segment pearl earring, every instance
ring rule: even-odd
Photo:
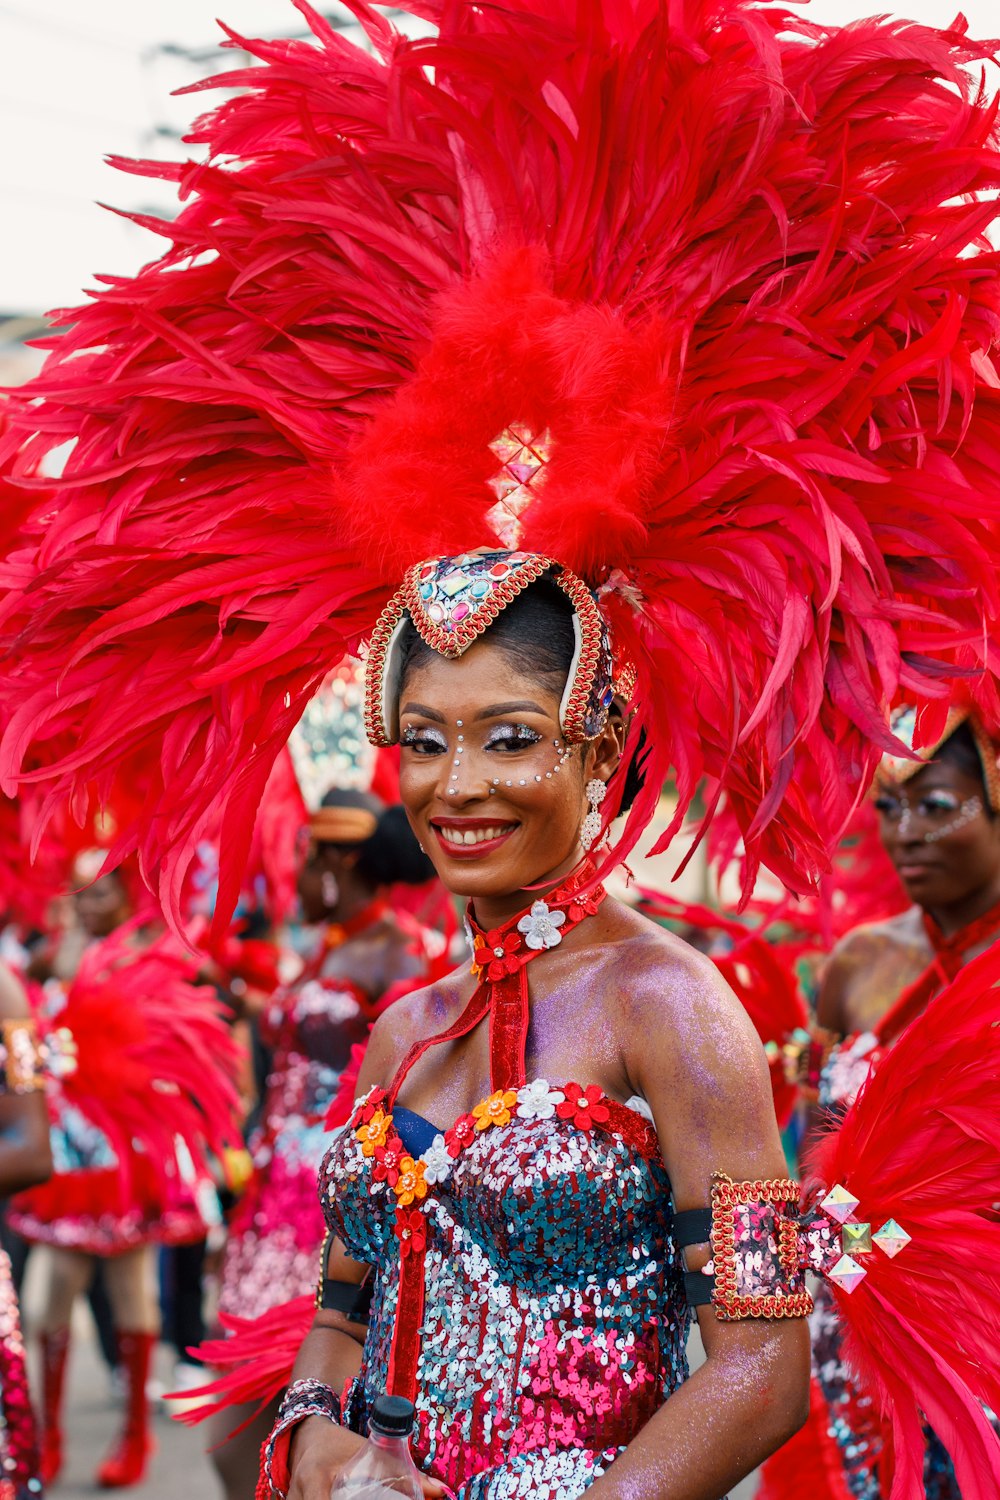
[[[598,810],[606,795],[606,784],[598,778],[593,778],[587,784],[585,790],[589,809],[582,823],[579,839],[583,851],[588,851],[601,834],[602,826],[600,814]]]
[[[321,894],[325,907],[332,910],[339,902],[339,888],[335,876],[328,870],[323,872],[321,879]]]

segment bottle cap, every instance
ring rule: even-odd
[[[373,1403],[369,1424],[370,1430],[387,1435],[407,1436],[411,1432],[415,1417],[415,1409],[413,1404],[405,1398],[382,1394]]]

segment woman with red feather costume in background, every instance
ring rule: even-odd
[[[975,716],[956,707],[948,717],[943,738],[919,751],[919,758],[886,757],[877,776],[875,801],[883,844],[913,905],[896,916],[859,925],[837,943],[824,973],[817,1002],[819,1048],[824,1059],[817,1095],[821,1111],[841,1115],[852,1103],[883,1055],[970,960],[987,951],[1000,937],[1000,749]],[[891,1488],[891,1468],[884,1458],[880,1414],[868,1386],[845,1358],[836,1305],[826,1285],[818,1293],[813,1317],[813,1395],[809,1425],[765,1468],[760,1500],[877,1500]],[[958,1500],[961,1491],[941,1440],[929,1434],[923,1483],[928,1500]],[[914,743],[915,715],[905,710],[895,719],[893,728],[905,745]],[[862,1235],[854,1257],[861,1272],[871,1251],[870,1237]]]
[[[196,126],[207,161],[124,165],[176,180],[185,198],[161,258],[71,313],[43,371],[22,394],[6,446],[25,475],[60,442],[75,444],[53,495],[29,517],[1,620],[9,655],[3,785],[34,777],[54,800],[112,790],[138,756],[156,763],[148,798],[111,853],[136,850],[171,914],[202,828],[221,818],[220,921],[236,898],[256,804],[285,738],[330,664],[368,640],[369,734],[381,745],[403,739],[403,801],[449,888],[470,895],[475,967],[387,1015],[367,1056],[363,1096],[327,1160],[323,1206],[339,1242],[324,1259],[321,1308],[267,1451],[261,1489],[324,1499],[380,1385],[414,1399],[425,1491],[486,1497],[656,1491],[666,1500],[716,1496],[787,1436],[803,1415],[803,1260],[844,1281],[845,1202],[879,1217],[880,1249],[861,1288],[836,1294],[892,1426],[897,1499],[923,1483],[922,1410],[947,1438],[966,1500],[996,1495],[1000,1453],[977,1404],[997,1402],[996,1339],[979,1317],[998,1228],[981,1214],[997,1176],[995,1039],[987,953],[903,1033],[823,1151],[825,1196],[803,1216],[783,1170],[759,1044],[713,968],[603,897],[600,875],[634,846],[672,769],[680,822],[706,777],[730,803],[744,838],[749,881],[762,861],[793,891],[814,884],[887,749],[893,705],[918,702],[924,743],[940,731],[953,681],[964,681],[985,721],[1000,724],[993,655],[1000,499],[997,263],[985,240],[1000,176],[995,112],[967,70],[989,53],[965,35],[898,23],[824,29],[781,9],[721,0],[420,5],[438,34],[411,42],[359,0],[370,56],[301,4],[315,41],[239,42],[263,65],[224,77],[234,94]],[[910,1125],[920,1102],[920,1159],[872,1129],[874,1107]],[[687,1380],[682,1342],[694,1304],[709,1359]],[[960,1255],[947,1306],[925,1287]],[[645,776],[614,843],[601,840],[630,797]],[[937,1087],[920,1067],[933,1036]]]
[[[147,922],[132,916],[128,871],[106,871],[73,897],[79,926],[65,931],[53,957],[53,971],[35,1010],[45,1040],[70,1052],[71,1066],[49,1070],[48,1091],[54,1173],[47,1182],[13,1197],[8,1215],[12,1227],[29,1242],[48,1245],[48,1282],[41,1319],[42,1377],[41,1480],[55,1481],[63,1463],[62,1407],[73,1304],[92,1279],[94,1256],[103,1259],[120,1365],[125,1377],[125,1418],[122,1433],[97,1474],[101,1487],[121,1487],[141,1481],[150,1450],[146,1386],[160,1319],[155,1298],[154,1246],[199,1240],[216,1205],[210,1151],[220,1154],[238,1141],[238,1099],[231,1081],[236,1053],[212,992],[194,988],[197,963],[170,936],[157,938]]]
[[[259,1128],[250,1143],[255,1173],[231,1224],[222,1271],[219,1309],[223,1317],[257,1318],[301,1296],[310,1304],[325,1229],[317,1191],[318,1172],[326,1147],[327,1115],[346,1073],[357,1073],[356,1060],[381,1009],[400,993],[423,982],[436,936],[394,912],[387,889],[393,885],[423,886],[433,878],[433,866],[420,851],[400,807],[387,808],[369,792],[331,789],[308,821],[308,847],[298,880],[304,922],[317,925],[320,942],[294,982],[278,990],[260,1014],[261,1036],[272,1055]],[[230,1500],[241,1500],[254,1488],[260,1445],[275,1418],[275,1410],[227,1411],[212,1436],[210,1453]]]

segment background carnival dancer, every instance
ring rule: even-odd
[[[0,1198],[44,1181],[53,1170],[44,1097],[44,1064],[26,995],[11,971],[0,962],[0,1051],[3,1060],[0,1081]],[[30,1398],[24,1345],[10,1263],[5,1251],[0,1252],[0,1500],[27,1500],[40,1492],[38,1444]]]
[[[331,663],[369,640],[368,733],[381,746],[404,737],[405,804],[446,879],[491,927],[445,1012],[469,1004],[436,1095],[423,1060],[393,1082],[395,1046],[367,1059],[390,1091],[361,1103],[328,1168],[342,1192],[327,1208],[345,1243],[385,1269],[347,1422],[361,1425],[372,1381],[419,1395],[421,1461],[478,1495],[514,1482],[579,1490],[623,1447],[603,1490],[650,1468],[680,1496],[718,1490],[799,1418],[794,1358],[776,1358],[766,1414],[735,1375],[802,1341],[773,1313],[804,1312],[790,1184],[766,1178],[777,1142],[763,1096],[725,1070],[755,1071],[737,1010],[704,1068],[681,1003],[729,1018],[732,1001],[695,962],[600,900],[598,875],[636,843],[671,770],[682,818],[708,775],[732,807],[746,845],[748,882],[762,860],[793,890],[814,884],[892,738],[887,714],[901,697],[925,707],[927,737],[959,677],[987,722],[1000,722],[994,667],[1000,503],[997,258],[984,242],[1000,178],[995,112],[967,67],[990,52],[964,34],[875,22],[838,31],[736,0],[640,0],[627,8],[446,0],[421,6],[440,34],[410,43],[365,8],[372,57],[307,12],[316,42],[246,43],[262,66],[226,76],[227,99],[197,127],[207,159],[166,168],[185,196],[162,257],[71,313],[42,373],[22,391],[3,450],[27,479],[49,451],[74,440],[55,491],[28,514],[1,617],[4,789],[33,778],[51,805],[113,789],[137,758],[155,767],[144,804],[117,838],[112,859],[136,848],[173,918],[197,838],[221,819],[220,923],[236,898],[260,793],[292,725]],[[517,1247],[499,1226],[525,1215],[533,1269],[569,1263],[607,1281],[609,1302],[573,1302],[579,1348],[554,1336],[560,1292],[504,1313],[512,1349],[486,1349],[462,1321],[470,1283],[517,1284]],[[679,1253],[688,1234],[703,1242],[710,1196],[716,1274],[706,1375],[682,1385]],[[526,628],[533,652],[567,618],[555,665],[518,678],[494,660],[473,686],[490,631],[535,590],[546,616]],[[641,1013],[654,974],[661,1053],[619,1050],[614,1005]],[[426,1157],[395,1101],[444,1125],[490,1084],[490,1096]],[[650,1243],[639,1279],[674,1319],[651,1348],[627,1278]],[[286,1423],[340,1399],[316,1382],[291,1390]],[[637,761],[647,776],[612,847],[596,838],[618,812]],[[563,887],[581,820],[599,868]],[[938,1351],[940,1381],[968,1379],[957,1337]],[[702,1135],[684,1128],[697,1078],[713,1100]],[[972,1466],[967,1404],[950,1433],[961,1475]],[[628,985],[594,986],[616,945],[628,956]],[[883,1305],[912,1284],[886,1251]],[[420,1301],[457,1317],[418,1338]],[[658,1140],[626,1102],[645,1084]],[[615,1196],[615,1230],[597,1246],[580,1225],[608,1221]],[[525,961],[539,966],[533,1035]],[[411,661],[409,621],[435,656]],[[482,1353],[474,1371],[454,1358],[463,1341]],[[548,911],[518,910],[540,881]],[[681,1114],[663,1110],[669,1069]],[[695,1269],[689,1297],[709,1294]]]
[[[251,1319],[314,1290],[318,1257],[325,1230],[318,1198],[317,1175],[328,1142],[325,1120],[344,1073],[366,1042],[375,1017],[400,989],[415,986],[426,973],[437,935],[394,913],[389,887],[424,885],[434,877],[433,865],[420,851],[401,810],[361,791],[330,789],[310,819],[299,883],[303,919],[317,927],[318,944],[295,982],[277,992],[260,1017],[262,1038],[272,1057],[259,1127],[251,1142],[255,1176],[232,1221],[222,1272],[220,1313]],[[242,1500],[254,1489],[261,1441],[272,1424],[275,1410],[267,1410],[234,1438],[229,1435],[252,1414],[252,1409],[222,1414],[213,1425],[209,1450],[231,1500]]]
[[[998,745],[968,711],[957,707],[948,716],[944,736],[914,759],[886,758],[877,777],[875,801],[883,843],[914,905],[895,917],[857,927],[837,944],[824,975],[818,1000],[818,1021],[832,1044],[820,1081],[820,1109],[838,1116],[850,1105],[882,1056],[972,959],[988,950],[1000,936],[1000,778],[997,771]],[[839,1500],[844,1493],[856,1500],[879,1500],[890,1488],[880,1415],[869,1385],[844,1354],[842,1333],[829,1287],[822,1288],[813,1317],[813,1394],[810,1425],[766,1468],[761,1500]],[[942,1442],[929,1433],[923,1485],[929,1500],[957,1500],[961,1492]],[[914,714],[904,711],[893,725],[903,740],[913,742]]]
[[[124,875],[109,871],[75,897],[81,932],[70,932],[54,963],[64,980],[50,979],[38,1013],[44,1032],[72,1035],[78,1066],[51,1083],[48,1096],[55,1175],[44,1185],[18,1195],[11,1204],[10,1223],[26,1240],[49,1246],[49,1276],[42,1319],[42,1478],[54,1481],[62,1465],[62,1406],[73,1303],[91,1281],[94,1257],[102,1257],[125,1385],[125,1418],[121,1436],[97,1475],[102,1487],[118,1487],[140,1481],[151,1450],[145,1385],[159,1324],[153,1246],[199,1239],[206,1228],[199,1193],[211,1190],[209,1150],[221,1151],[238,1140],[238,1100],[230,1079],[235,1069],[235,1052],[213,994],[190,984],[198,965],[174,943],[130,922],[128,887]]]

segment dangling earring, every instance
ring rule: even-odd
[[[580,830],[579,841],[584,851],[588,851],[601,834],[602,828],[601,818],[598,810],[606,795],[606,782],[594,777],[586,785],[585,792],[589,807]]]
[[[327,870],[322,873],[321,882],[321,894],[325,907],[329,910],[336,908],[339,900],[339,887],[334,875],[331,871]]]

